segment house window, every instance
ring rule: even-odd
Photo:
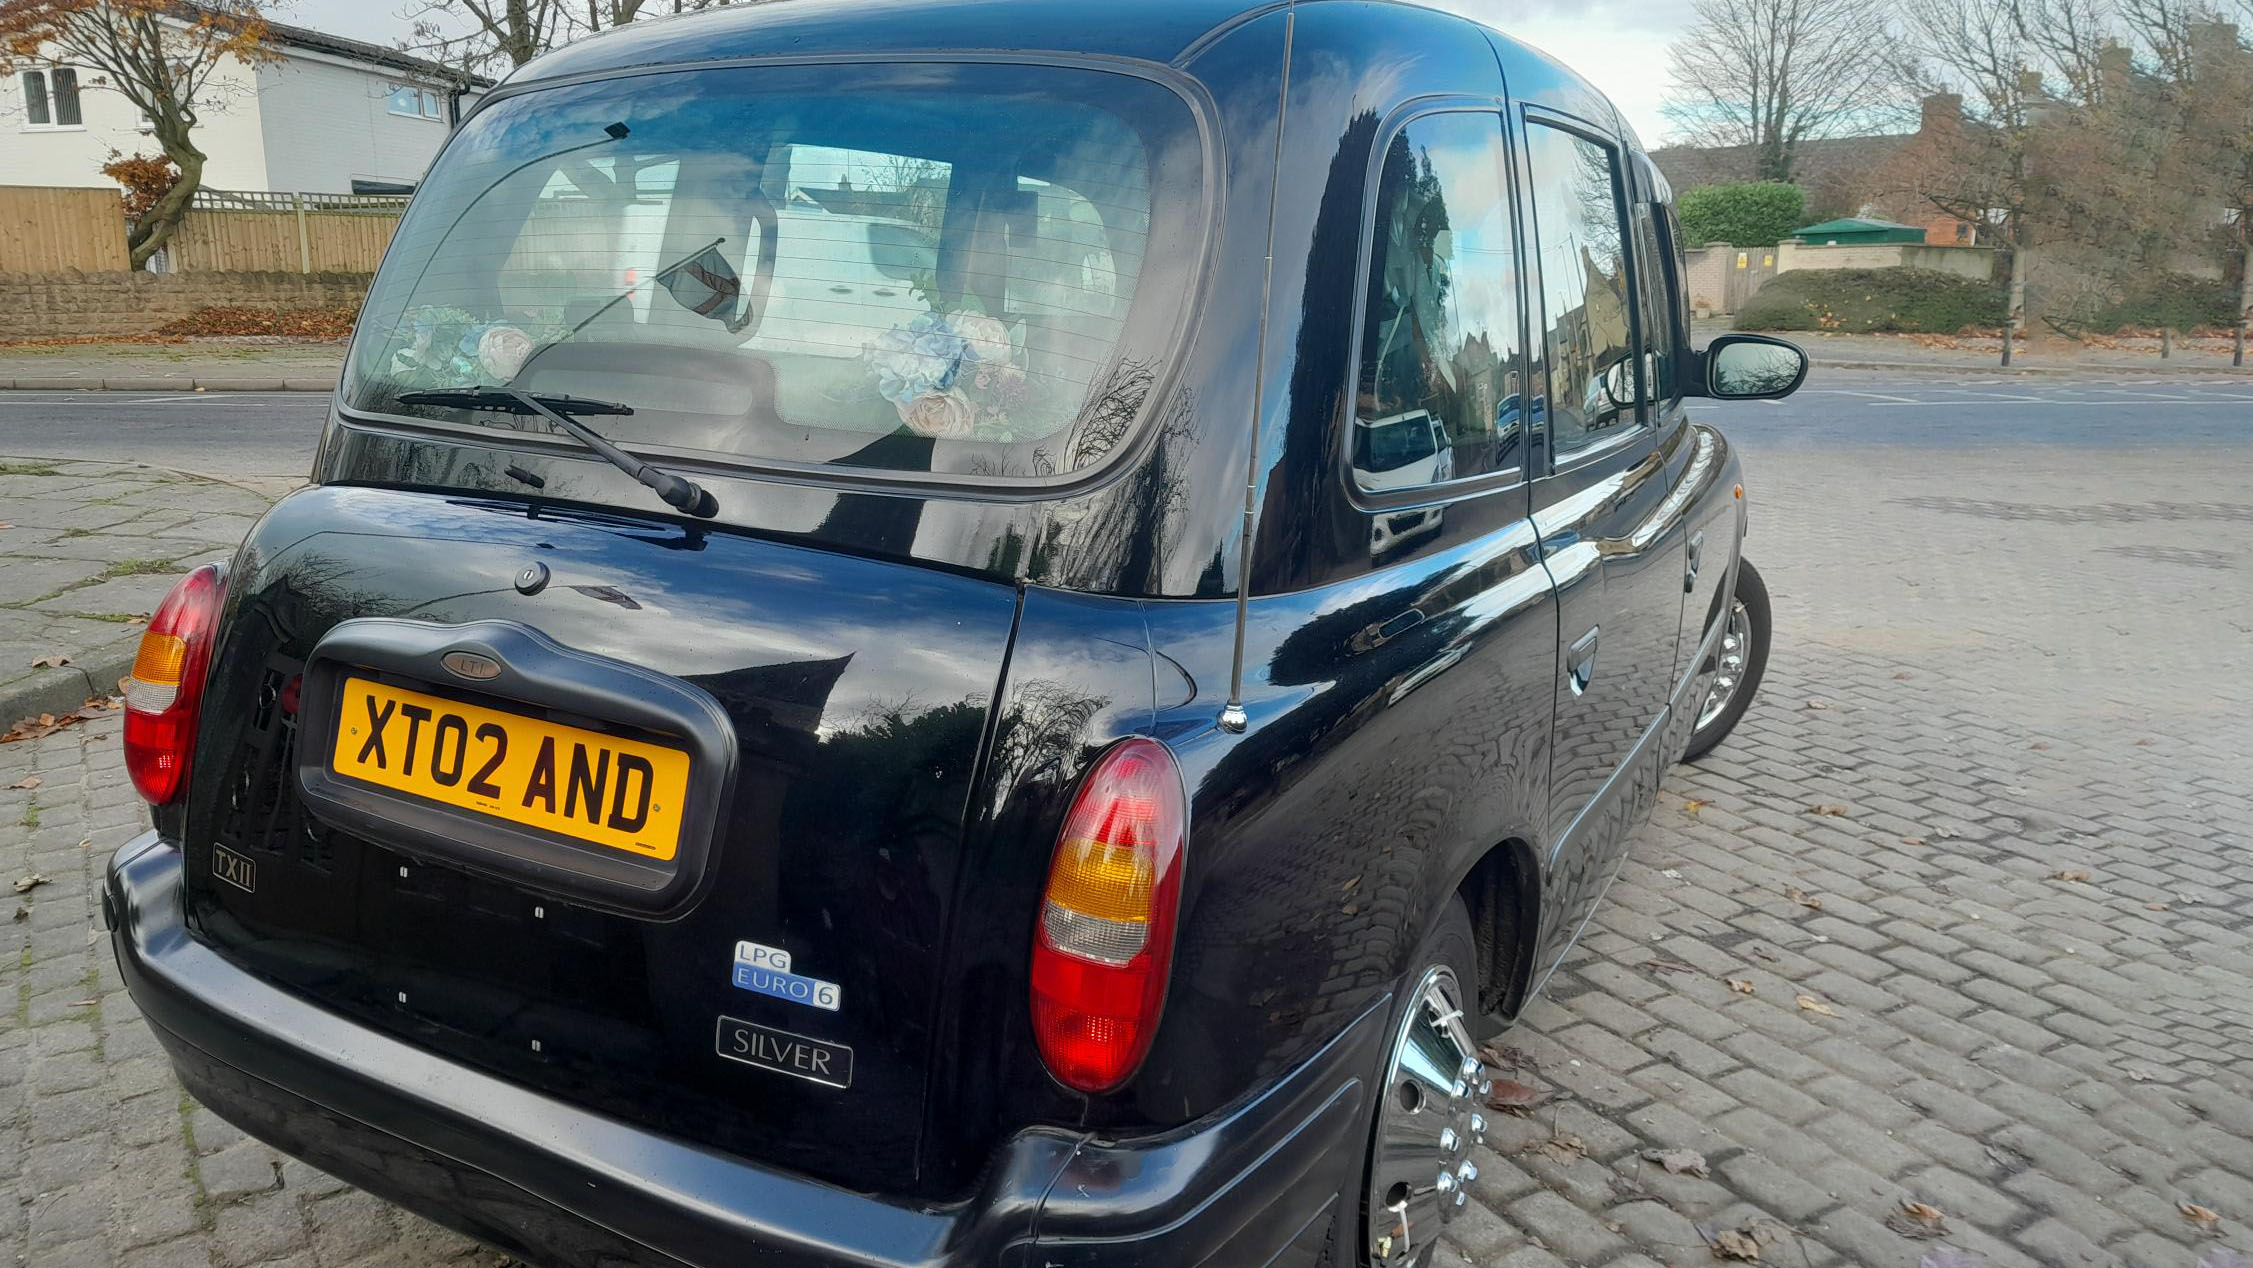
[[[386,102],[390,114],[441,121],[445,118],[443,96],[435,90],[403,85],[391,91]]]
[[[77,74],[74,68],[55,67],[23,71],[20,78],[24,98],[27,129],[72,129],[84,127]]]

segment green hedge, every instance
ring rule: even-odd
[[[1896,332],[1954,334],[1968,327],[2000,328],[2008,313],[2007,293],[2002,287],[1932,270],[1898,268],[1888,269],[1796,270],[1772,278],[1735,316],[1736,329],[1778,331]]]
[[[2151,329],[2166,327],[2185,332],[2202,326],[2227,328],[2235,322],[2238,296],[2234,284],[2182,275],[2160,275],[2139,292],[2097,311],[2088,321],[2087,330],[2108,335],[2129,327]]]
[[[1748,182],[1693,188],[1682,193],[1676,201],[1683,242],[1687,247],[1722,241],[1738,247],[1762,247],[1774,245],[1791,232],[1810,223],[1805,217],[1805,195],[1798,186],[1773,182]]]

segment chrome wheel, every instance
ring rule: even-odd
[[[1370,1263],[1378,1268],[1422,1263],[1443,1228],[1467,1202],[1466,1186],[1478,1173],[1467,1157],[1472,1145],[1483,1140],[1487,1123],[1474,1107],[1491,1088],[1467,1025],[1456,975],[1444,965],[1430,968],[1416,988],[1396,1037],[1381,1094],[1367,1200]]]
[[[1743,681],[1751,648],[1752,630],[1745,604],[1740,600],[1733,600],[1727,616],[1719,648],[1715,657],[1712,680],[1696,720],[1696,727],[1702,730],[1724,714]]]

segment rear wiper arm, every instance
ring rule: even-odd
[[[717,514],[717,503],[712,494],[693,481],[655,467],[623,451],[593,429],[578,421],[576,415],[628,416],[636,412],[628,405],[565,395],[535,394],[507,386],[413,391],[397,397],[401,404],[500,412],[544,418],[656,493],[665,503],[686,514],[708,519]]]

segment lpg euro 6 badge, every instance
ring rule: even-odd
[[[741,941],[736,944],[732,981],[736,987],[790,1002],[834,1012],[840,1009],[841,993],[837,984],[791,973],[792,961],[788,951],[748,941]]]

